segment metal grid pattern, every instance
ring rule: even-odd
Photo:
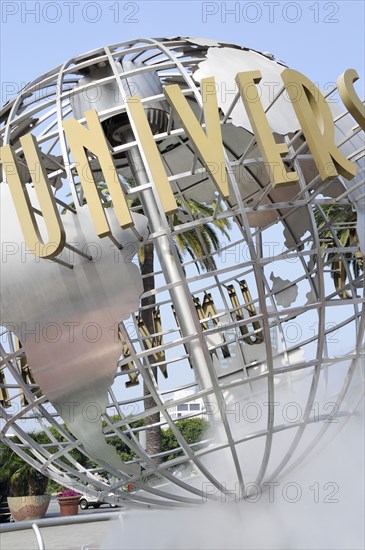
[[[112,490],[119,499],[129,498],[144,504],[171,504],[200,502],[205,498],[235,498],[249,494],[246,485],[254,482],[260,485],[279,477],[301,463],[333,429],[324,405],[333,402],[337,420],[351,415],[362,396],[354,377],[361,362],[364,328],[362,276],[354,274],[347,257],[359,252],[358,243],[346,247],[338,240],[336,220],[327,218],[326,205],[340,205],[349,211],[363,200],[363,142],[349,114],[335,114],[339,150],[358,164],[358,175],[351,183],[338,180],[322,184],[301,131],[282,136],[290,151],[284,162],[295,169],[301,179],[285,201],[273,188],[263,170],[255,138],[248,130],[235,128],[229,116],[240,97],[236,94],[228,111],[221,116],[227,170],[231,192],[228,202],[217,199],[213,215],[194,215],[189,206],[189,199],[211,193],[212,183],[183,129],[169,110],[168,127],[153,136],[161,153],[174,194],[180,199],[179,223],[164,215],[154,182],[144,181],[130,188],[131,152],[142,148],[138,138],[113,147],[113,158],[130,200],[139,197],[150,226],[149,240],[158,252],[163,241],[171,252],[171,266],[166,266],[160,252],[154,273],[156,287],[143,295],[156,297],[151,307],[161,313],[162,331],[152,335],[155,347],[149,348],[138,324],[137,312],[119,326],[122,339],[127,343],[129,354],[121,357],[103,418],[106,438],[117,436],[135,453],[135,461],[143,467],[142,476],[128,476],[109,465],[86,467],[69,453],[77,448],[81,457],[93,459],[65,425],[34,381],[24,380],[25,350],[16,349],[14,335],[4,327],[1,352],[2,396],[1,415],[4,421],[1,437],[25,459],[60,483],[106,496]],[[71,98],[114,83],[123,96],[134,77],[154,73],[163,85],[177,82],[199,118],[203,122],[203,107],[199,83],[193,78],[199,64],[205,60],[209,49],[186,39],[141,39],[105,47],[72,59],[26,86],[22,92],[2,109],[3,144],[11,143],[22,161],[19,137],[31,131],[37,138],[61,210],[70,192],[74,205],[82,206],[84,198],[61,122],[74,114]],[[223,242],[218,250],[209,250],[200,238],[204,254],[198,259],[178,258],[175,245],[176,237],[220,219],[232,221],[231,241]],[[171,408],[201,398],[211,427],[203,443],[189,444],[182,435]],[[152,428],[146,420],[154,412],[159,412],[161,429],[170,428],[179,445],[173,459],[159,463],[147,454],[142,444],[143,433]],[[330,275],[332,260],[320,250],[329,230],[333,243],[331,251],[344,266],[347,276],[343,286],[336,289]],[[213,297],[217,312],[206,319],[199,318],[193,298],[203,299],[209,292]],[[109,75],[80,86],[80,76],[96,65],[110,68]],[[270,270],[287,265],[289,274],[278,292],[270,282]],[[101,121],[126,114],[126,103],[119,102],[98,113]],[[156,382],[151,374],[157,352],[164,352],[158,366],[167,368],[169,379]],[[280,305],[278,296],[295,286],[300,292],[287,308]],[[230,353],[236,355],[235,367],[223,368],[222,335]],[[295,420],[283,419],[282,410],[299,401],[301,413]],[[35,443],[32,434],[36,420],[49,438],[49,443]],[[146,111],[165,99],[162,94],[141,98]],[[216,260],[214,270],[198,272],[196,265],[207,257]],[[350,352],[342,353],[334,338],[337,333],[349,340]],[[243,304],[239,289],[243,279],[250,289],[250,301]],[[243,413],[251,406],[263,413],[255,423]],[[233,307],[228,290],[233,284],[241,306]],[[120,59],[137,63],[134,69],[120,71]],[[137,375],[141,383],[131,388],[124,387],[128,377]],[[145,412],[143,403],[146,397],[152,397],[156,407]],[[177,152],[185,169],[179,170],[170,158]],[[107,483],[97,474],[108,469],[111,481]],[[188,332],[184,327],[183,314],[193,321]],[[273,214],[270,221],[254,223],[262,215]],[[23,444],[13,443],[10,433],[17,434]],[[282,88],[265,111],[274,108]],[[315,213],[325,222],[318,231]],[[184,308],[176,308],[176,299],[185,299]],[[291,337],[288,327],[299,329],[296,338]],[[247,343],[259,335],[263,338],[260,344]],[[299,219],[304,220],[306,232],[298,230]],[[125,484],[132,482],[136,490],[129,492]],[[312,413],[316,404],[321,409],[315,418]],[[145,420],[145,426],[135,427],[135,421]],[[142,380],[149,393],[143,396]],[[350,391],[351,405],[345,403]],[[202,364],[193,360],[200,355]],[[336,96],[336,88],[327,95]],[[154,203],[154,214],[148,207]],[[222,470],[216,464],[223,461]],[[132,360],[133,368],[126,371]]]

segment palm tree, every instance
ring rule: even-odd
[[[336,290],[338,290],[346,284],[347,276],[347,270],[342,258],[337,252],[329,252],[328,249],[336,248],[337,244],[332,233],[333,230],[339,242],[344,248],[358,245],[358,237],[356,229],[357,216],[355,211],[350,207],[334,204],[321,206],[323,212],[330,222],[332,227],[332,232],[320,209],[316,209],[315,214],[315,218],[321,241],[321,247],[325,252],[325,261],[329,263],[331,267],[331,275],[333,279]],[[343,257],[348,266],[352,267],[354,278],[358,277],[363,270],[363,257],[362,252],[358,251],[354,253],[349,252],[344,254]],[[350,298],[349,293],[345,290],[340,292],[340,298]]]
[[[4,484],[6,492],[12,496],[24,496],[43,495],[46,491],[49,479],[17,455],[13,449],[4,443],[0,441],[0,482]],[[42,443],[41,434],[36,433],[32,433],[31,436],[37,443]],[[20,444],[21,442],[18,437],[14,437],[14,442]],[[29,453],[25,448],[25,452]]]

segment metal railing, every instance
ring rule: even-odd
[[[45,542],[41,532],[41,529],[48,527],[64,526],[79,523],[83,523],[101,521],[108,521],[106,520],[121,518],[121,511],[98,513],[77,515],[75,516],[57,517],[41,519],[36,522],[34,520],[14,522],[0,526],[0,534],[6,532],[15,532],[20,530],[33,529],[37,540],[39,550],[46,550]],[[89,542],[81,546],[80,550],[99,550],[99,545],[95,542]]]
[[[61,525],[66,525],[80,523],[84,523],[100,521],[104,521],[117,518],[121,513],[120,508],[118,511],[110,512],[103,512],[88,514],[83,514],[71,516],[60,516],[41,519],[35,523],[34,520],[23,521],[7,523],[8,524],[2,524],[0,528],[0,533],[29,529],[33,528],[33,524],[42,528],[45,527],[49,527]]]

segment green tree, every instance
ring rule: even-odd
[[[208,421],[202,418],[187,418],[179,420],[176,424],[182,435],[189,445],[200,442],[204,438],[209,427]],[[167,428],[166,430],[162,430],[162,450],[165,452],[178,448],[179,444],[171,428]],[[175,452],[168,455],[166,459],[170,460],[179,456],[180,452]]]
[[[0,442],[0,481],[8,496],[27,496],[42,495],[46,493],[48,482],[48,478],[18,456],[12,448],[3,442]],[[42,438],[35,434],[30,434],[37,443],[42,443]],[[20,438],[14,437],[14,443],[21,444]],[[26,448],[25,453],[31,454]]]
[[[119,454],[122,460],[126,462],[138,457],[123,440],[117,435],[114,435],[107,438],[107,442],[114,447]],[[129,423],[130,429],[141,428],[144,424],[144,420],[140,420]],[[121,418],[117,415],[115,415],[111,418],[113,422],[118,422]],[[118,428],[122,431],[124,430],[125,426],[122,425]],[[106,422],[103,421],[103,427],[106,427]],[[126,437],[130,439],[130,435],[126,434]],[[137,440],[138,438],[138,432],[137,434]]]
[[[315,218],[321,242],[321,246],[325,254],[325,261],[329,263],[331,267],[331,275],[334,281],[334,285],[337,291],[345,285],[348,277],[346,266],[340,255],[336,252],[329,251],[330,249],[337,248],[337,244],[334,238],[331,228],[336,236],[342,247],[351,247],[358,246],[358,237],[356,229],[357,216],[355,211],[350,206],[346,207],[342,205],[335,204],[331,205],[322,205],[323,212],[330,222],[331,229],[323,216],[320,209],[315,209]],[[343,257],[349,268],[352,268],[354,277],[358,277],[363,270],[363,254],[358,251],[353,254],[352,252],[345,253]],[[345,291],[341,291],[339,295],[343,298],[348,298],[351,296]]]

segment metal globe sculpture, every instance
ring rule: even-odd
[[[327,94],[329,108],[320,94],[315,102],[308,89],[295,83],[315,112],[322,105],[318,127],[326,126],[330,107],[335,130],[332,175],[319,165],[310,120],[301,122],[289,76],[284,78],[285,65],[270,54],[211,40],[176,37],[132,40],[79,55],[32,82],[1,109],[2,163],[1,205],[2,276],[0,396],[3,440],[28,462],[59,483],[115,502],[130,498],[136,502],[172,505],[219,498],[240,499],[294,468],[343,428],[362,398],[361,371],[364,326],[363,243],[364,212],[362,119],[354,123],[353,94],[344,110],[340,108],[339,85]],[[204,418],[208,427],[201,438],[188,438],[182,420]],[[160,441],[167,429],[172,443],[163,451]],[[354,71],[341,80],[355,80]],[[271,161],[276,150],[277,166]]]

